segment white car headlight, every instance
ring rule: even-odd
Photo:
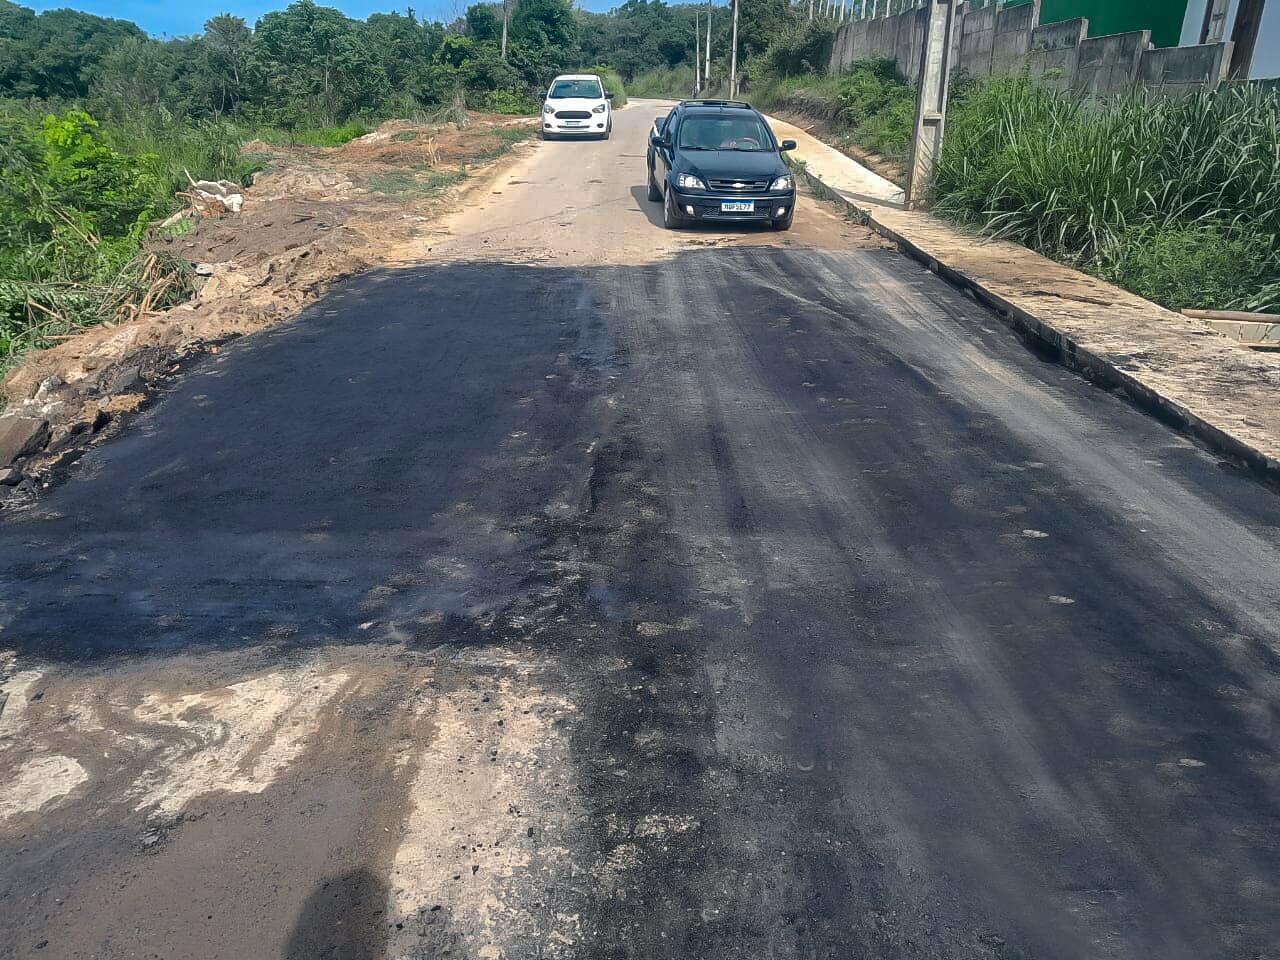
[[[774,180],[770,187],[770,190],[782,190],[791,189],[793,185],[792,177],[789,175],[783,175]]]
[[[545,114],[551,114],[555,112],[555,107],[548,103],[543,104],[542,112]]]
[[[601,104],[591,109],[594,114],[602,114],[606,112],[607,108],[606,104]]]
[[[687,189],[706,190],[705,184],[700,178],[688,174],[680,173],[677,178],[677,187],[683,189]]]

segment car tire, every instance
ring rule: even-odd
[[[790,229],[792,225],[795,211],[791,211],[782,219],[771,221],[772,228],[777,231],[786,231]]]
[[[611,133],[611,123],[606,126],[605,132],[600,136],[600,139],[606,141],[610,139]]]
[[[670,189],[664,191],[663,206],[663,224],[666,229],[672,230],[677,229],[683,224],[683,220],[676,211],[672,199]]]
[[[647,199],[651,202],[662,202],[663,196],[653,178],[653,171],[649,170],[647,174]]]

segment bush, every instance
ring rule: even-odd
[[[1259,248],[1265,248],[1267,239],[1246,230],[1228,233],[1213,227],[1164,225],[1127,228],[1108,237],[1099,251],[1093,271],[1103,278],[1147,299],[1176,308],[1232,309],[1247,305],[1246,291],[1259,291],[1267,277],[1267,265],[1256,255]],[[1270,271],[1275,274],[1277,269],[1273,264]]]
[[[632,97],[664,99],[669,98],[679,99],[692,96],[696,72],[691,64],[680,64],[673,67],[658,67],[636,75],[631,79],[629,90]]]
[[[520,116],[537,114],[539,108],[538,101],[528,95],[504,90],[495,90],[469,98],[471,106],[475,109],[506,115]]]
[[[233,171],[215,161],[221,150],[221,132],[208,127],[175,128],[169,141],[148,140],[140,128],[116,138],[87,113],[71,110],[37,119],[29,110],[0,112],[0,138],[7,147],[0,155],[0,364],[27,347],[38,346],[76,326],[112,317],[125,318],[142,309],[160,308],[182,301],[191,291],[190,269],[176,261],[141,252],[147,223],[172,208],[174,189],[186,182],[182,164],[209,161],[195,166],[202,176],[221,177]],[[158,149],[147,151],[137,147],[148,144]]]
[[[1061,96],[1021,78],[998,78],[980,85],[950,114],[947,136],[932,186],[934,210],[1107,278],[1173,308],[1202,306],[1249,307],[1280,271],[1280,94],[1240,84],[1177,99],[1135,93],[1103,103]]]
[[[616,108],[625,106],[627,99],[626,89],[622,79],[618,73],[611,68],[601,65],[586,68],[585,73],[596,74],[600,76],[608,93],[613,93],[612,105]]]
[[[772,42],[758,61],[763,77],[771,79],[823,74],[829,61],[835,34],[834,26],[820,21],[807,21],[787,28]]]

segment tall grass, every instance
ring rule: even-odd
[[[669,99],[691,98],[694,85],[695,73],[693,66],[688,64],[682,64],[672,67],[660,67],[635,75],[628,85],[630,97]]]
[[[246,180],[254,168],[241,157],[239,135],[227,122],[161,123],[143,112],[105,128],[80,111],[47,116],[30,105],[0,105],[0,248],[0,369],[26,349],[47,345],[79,326],[107,319],[121,320],[184,300],[193,289],[190,268],[171,257],[146,253],[143,248],[147,225],[175,208],[174,192],[187,185],[186,170],[197,178]]]
[[[257,139],[274,145],[291,146],[337,147],[371,132],[372,128],[358,121],[352,121],[340,126],[316,127],[293,129],[266,127],[240,128],[240,136],[244,139]]]
[[[976,225],[990,235],[1018,241],[1062,262],[1072,264],[1170,307],[1247,308],[1268,302],[1267,289],[1280,281],[1280,93],[1246,85],[1231,85],[1181,98],[1158,98],[1138,93],[1105,102],[1064,97],[1019,78],[998,78],[971,90],[952,108],[944,150],[932,184],[935,213]]]

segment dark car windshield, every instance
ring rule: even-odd
[[[748,114],[730,116],[722,115],[688,116],[680,127],[679,147],[684,149],[701,150],[772,151],[773,144],[763,123],[756,117]]]
[[[549,94],[549,99],[566,99],[571,98],[600,99],[602,95],[600,84],[595,79],[580,79],[578,80],[559,80],[554,83]]]

